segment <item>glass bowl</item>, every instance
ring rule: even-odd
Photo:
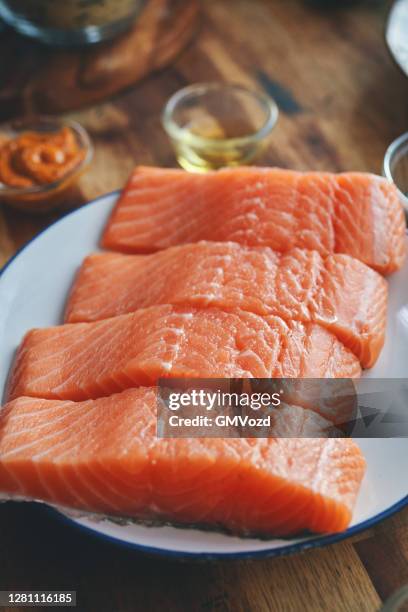
[[[57,119],[46,117],[41,117],[30,120],[22,120],[0,125],[0,146],[28,132],[34,132],[44,134],[53,134],[65,127],[70,128],[75,137],[78,148],[82,155],[77,165],[70,169],[59,179],[49,183],[35,185],[27,187],[12,187],[0,182],[0,202],[25,211],[37,213],[50,211],[67,202],[80,177],[88,167],[93,156],[93,148],[87,132],[81,125],[74,121],[69,120],[61,121]]]
[[[112,38],[131,27],[146,3],[146,0],[0,0],[0,17],[7,23],[23,34],[38,39],[44,43],[60,46],[80,45],[87,43],[94,43]]]
[[[162,118],[163,126],[173,145],[179,164],[186,170],[197,172],[204,172],[226,166],[235,166],[249,164],[255,160],[265,148],[269,136],[278,118],[278,108],[274,100],[266,94],[250,90],[240,85],[224,83],[203,83],[189,86],[178,91],[169,99],[163,111]]]
[[[408,584],[396,591],[386,602],[379,612],[407,612],[408,608]]]
[[[408,212],[408,132],[406,132],[391,143],[385,154],[383,165],[383,174],[387,179],[395,184],[399,192],[401,201],[407,214]]]

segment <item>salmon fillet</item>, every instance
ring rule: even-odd
[[[156,397],[154,389],[138,388],[104,398],[77,403],[22,397],[6,405],[0,414],[0,491],[9,495],[47,501],[54,504],[113,515],[170,521],[180,524],[199,524],[243,534],[288,535],[307,529],[317,532],[339,532],[348,526],[366,465],[359,449],[351,439],[160,439],[156,437]]]
[[[316,172],[303,173],[287,170],[264,168],[246,168],[224,169],[204,175],[193,174],[180,170],[139,167],[135,170],[120,197],[104,232],[101,245],[109,249],[125,252],[150,252],[176,245],[204,240],[237,242],[249,246],[268,246],[278,251],[285,252],[296,247],[315,250],[324,255],[332,253],[344,253],[357,258],[382,273],[387,274],[400,268],[405,258],[405,218],[396,188],[385,179],[372,174],[352,173],[335,174]]]
[[[242,393],[246,393],[250,396],[255,392],[266,392],[270,395],[274,392],[279,392],[281,404],[289,404],[291,408],[291,418],[289,423],[292,430],[296,421],[294,408],[299,407],[305,409],[305,414],[298,416],[300,420],[297,427],[311,427],[320,428],[320,432],[328,429],[328,423],[332,426],[333,433],[339,436],[350,431],[358,416],[358,399],[354,382],[349,378],[324,379],[316,378],[259,379],[255,381],[249,379],[242,379]],[[297,429],[299,437],[313,436],[308,431],[301,434],[301,429]],[[180,381],[171,380],[175,385],[178,389],[181,385]],[[186,389],[192,389],[191,381],[186,381]],[[275,423],[276,427],[286,427],[286,423]],[[321,417],[322,422],[312,417],[311,413]],[[220,388],[220,382],[216,381],[216,388]],[[187,412],[191,413],[193,409],[189,407]],[[284,437],[279,432],[275,434]],[[161,387],[163,393],[164,382]],[[304,423],[300,422],[305,419]]]
[[[275,315],[287,320],[319,323],[339,338],[360,360],[363,367],[371,367],[377,359],[384,342],[387,304],[387,283],[379,274],[361,262],[347,255],[335,254],[323,258],[318,252],[295,249],[283,255],[266,247],[250,248],[233,243],[200,242],[167,249],[151,255],[125,255],[113,253],[96,253],[86,258],[77,276],[68,301],[65,318],[66,322],[94,321],[136,311],[141,308],[158,304],[191,305],[201,307],[214,306],[223,310],[240,309],[262,315]]]
[[[214,308],[198,309],[161,305],[113,318],[91,323],[70,324],[46,329],[33,329],[26,335],[18,351],[8,384],[9,400],[23,395],[50,398],[80,400],[104,396],[133,386],[154,384],[159,377],[253,377],[260,378],[283,377],[353,377],[361,375],[360,365],[356,357],[338,341],[336,337],[320,326],[312,323],[303,324],[295,321],[284,322],[281,318],[273,316],[264,317],[243,311],[224,312]]]

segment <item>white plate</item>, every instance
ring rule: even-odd
[[[68,519],[76,525],[108,538],[146,551],[181,557],[193,556],[202,558],[225,557],[248,557],[280,555],[337,541],[373,525],[408,504],[407,469],[408,439],[364,439],[359,442],[367,460],[368,468],[355,511],[351,527],[341,534],[295,538],[289,540],[277,539],[268,540],[248,539],[192,529],[179,529],[168,526],[152,527],[137,525],[120,526],[108,521],[96,521],[90,518]],[[53,325],[60,322],[66,297],[75,273],[86,255],[96,249],[101,231],[118,195],[114,193],[100,198],[60,219],[22,249],[3,270],[0,277],[0,390],[3,389],[14,351],[29,328]],[[386,345],[378,363],[367,375],[373,377],[407,377],[408,367],[408,264],[404,270],[394,275],[390,281],[390,305]]]

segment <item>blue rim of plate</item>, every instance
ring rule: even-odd
[[[343,532],[320,536],[316,535],[307,540],[274,548],[267,548],[259,551],[233,552],[199,552],[179,551],[145,545],[127,541],[114,536],[103,533],[83,524],[54,508],[47,506],[47,512],[61,522],[66,523],[85,533],[123,547],[148,554],[162,557],[202,561],[213,561],[225,559],[236,560],[255,559],[279,557],[329,545],[341,541],[372,527],[408,506],[408,495],[387,509],[371,518],[349,528]]]
[[[60,511],[44,503],[48,513],[60,521],[88,534],[126,548],[152,555],[171,558],[208,561],[214,561],[224,559],[237,560],[279,557],[307,550],[325,546],[341,541],[372,527],[408,506],[408,493],[406,496],[382,512],[339,533],[313,537],[312,539],[271,549],[267,548],[259,551],[235,552],[216,552],[212,553],[200,552],[178,551],[169,549],[154,547],[127,541],[101,532],[80,523],[76,519],[69,517]],[[84,206],[88,206],[98,203],[100,200],[120,194],[120,190],[115,190],[94,199],[74,210],[67,212],[37,234],[19,249],[15,253],[0,270],[0,278],[18,256],[32,243],[68,216],[73,215],[81,211]]]

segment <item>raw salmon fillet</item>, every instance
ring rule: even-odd
[[[198,309],[161,305],[139,310],[134,313],[96,322],[71,324],[45,329],[33,329],[26,335],[18,351],[8,384],[8,398],[12,399],[23,395],[40,397],[78,400],[96,398],[139,385],[152,385],[160,377],[254,377],[259,378],[282,377],[353,377],[361,375],[358,359],[332,334],[314,323],[286,322],[275,316],[264,317],[243,311],[224,312],[214,308]]]
[[[366,465],[359,449],[351,439],[174,439],[156,438],[156,395],[154,389],[138,388],[108,397],[79,403],[22,397],[6,405],[0,414],[0,491],[9,495],[47,501],[54,504],[108,514],[169,521],[179,524],[199,524],[243,534],[286,535],[307,529],[317,532],[339,532],[348,526]]]
[[[242,380],[242,392],[251,396],[254,391],[261,393],[266,391],[270,396],[275,392],[279,392],[281,400],[281,405],[289,405],[291,410],[290,428],[300,437],[312,436],[309,429],[302,432],[302,427],[314,427],[316,431],[328,428],[328,424],[335,427],[336,436],[349,432],[358,417],[358,400],[355,383],[352,379],[342,378],[312,378],[260,379],[254,381],[248,378]],[[295,408],[304,408],[305,414],[299,414],[297,419]],[[280,422],[275,425],[280,428],[287,426],[287,422]],[[187,388],[191,390],[192,386],[190,380],[185,383]],[[177,382],[176,388],[180,386],[179,381],[171,380],[172,384]],[[322,421],[316,420],[316,415],[320,417]],[[193,410],[189,406],[188,413]],[[275,434],[284,437],[280,433]],[[220,384],[216,381],[218,388]]]
[[[74,284],[66,309],[66,322],[92,321],[132,312],[144,307],[159,304],[192,305],[201,307],[214,306],[224,310],[240,309],[262,315],[272,314],[287,320],[318,323],[329,330],[357,355],[363,367],[371,367],[376,361],[384,342],[387,302],[387,284],[383,277],[361,262],[347,255],[337,254],[322,257],[318,252],[295,249],[285,254],[280,254],[266,247],[250,248],[231,243],[200,242],[167,249],[151,255],[126,255],[111,253],[92,254],[85,259]]]
[[[203,175],[193,174],[180,170],[139,167],[134,171],[115,208],[104,232],[102,243],[105,248],[125,252],[150,252],[176,245],[204,240],[237,242],[249,246],[268,246],[278,251],[285,252],[295,247],[317,250],[323,255],[334,253],[344,253],[357,258],[382,273],[389,273],[400,268],[405,258],[405,219],[396,188],[385,179],[372,174],[352,173],[335,174],[316,172],[303,173],[287,170],[264,168],[246,168],[225,169]]]

